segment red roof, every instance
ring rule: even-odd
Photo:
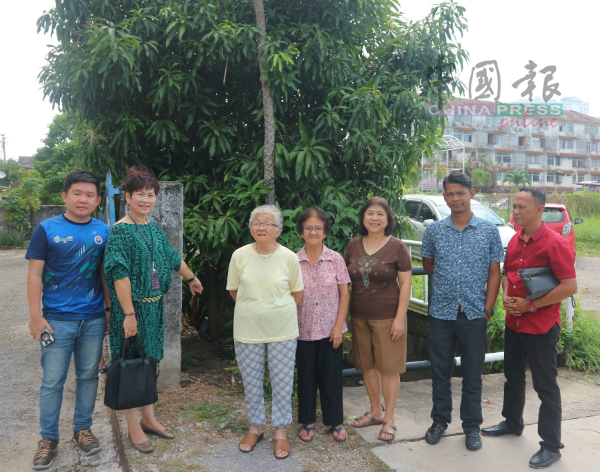
[[[530,167],[526,168],[526,171],[531,172],[543,172],[543,169],[539,168],[533,168]]]
[[[559,139],[572,139],[574,140],[578,138],[576,136],[568,135],[559,135]]]
[[[531,150],[524,150],[525,154],[543,154],[543,151]]]
[[[543,133],[535,132],[534,133],[533,131],[532,136],[539,137],[543,137],[544,135]]]
[[[495,148],[495,151],[500,152],[504,152],[513,153],[516,151],[512,149],[499,148]]]
[[[494,132],[497,133],[501,133],[505,134],[508,132],[505,130],[499,129],[495,129]]]
[[[514,167],[510,167],[500,166],[497,168],[500,170],[514,170]]]
[[[457,130],[473,131],[477,130],[475,128],[466,126],[453,126],[453,128]]]
[[[574,170],[570,169],[562,169],[562,172],[566,174],[570,174],[574,173]]]

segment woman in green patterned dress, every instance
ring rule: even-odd
[[[147,220],[147,215],[153,210],[156,203],[159,186],[157,179],[145,169],[133,167],[127,173],[127,177],[122,187],[127,202],[130,206],[128,214],[114,225],[107,242],[104,259],[104,272],[112,303],[110,321],[110,338],[111,360],[121,357],[121,349],[124,339],[139,334],[143,350],[148,356],[159,360],[163,358],[164,325],[162,296],[170,289],[172,278],[172,271],[176,271],[188,282],[192,293],[202,293],[203,287],[182,259],[180,254],[169,244],[163,231],[159,225]],[[151,453],[154,448],[145,433],[152,433],[164,439],[172,439],[175,435],[155,419],[153,404],[141,407],[141,422],[135,409],[123,410],[128,424],[128,436],[134,447],[142,452]]]

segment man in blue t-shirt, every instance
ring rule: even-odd
[[[76,400],[73,426],[74,432],[73,439],[83,454],[90,455],[100,451],[99,442],[90,430],[98,386],[98,370],[107,323],[110,312],[110,301],[101,269],[105,245],[109,232],[109,226],[90,216],[101,201],[99,180],[88,171],[76,170],[66,176],[62,196],[66,209],[64,214],[42,221],[34,231],[26,257],[29,261],[27,286],[30,315],[29,329],[33,338],[41,342],[41,361],[43,376],[40,392],[40,424],[42,437],[33,461],[33,469],[46,469],[52,465],[59,438],[59,419],[63,392],[72,354],[75,362],[76,380]]]

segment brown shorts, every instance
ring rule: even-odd
[[[351,318],[352,330],[352,344],[354,361],[356,369],[363,372],[376,368],[380,374],[389,375],[397,375],[406,372],[407,334],[406,326],[404,335],[396,341],[392,341],[391,329],[394,319],[372,320]]]

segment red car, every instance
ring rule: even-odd
[[[565,205],[561,204],[547,203],[544,211],[542,215],[542,219],[549,228],[565,237],[575,252],[576,245],[576,238],[575,233],[573,230],[574,225],[583,223],[583,219],[579,218],[573,219]],[[511,215],[509,224],[517,233],[521,231],[522,227],[514,225],[513,215]]]

